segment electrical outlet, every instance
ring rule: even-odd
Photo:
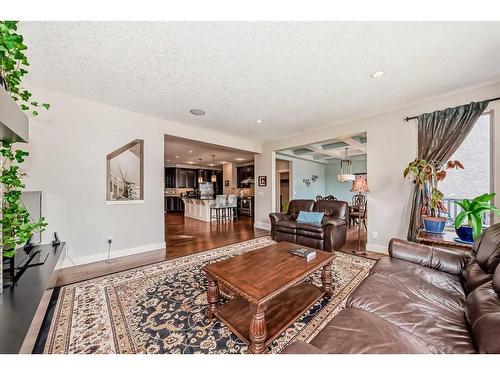
[[[107,241],[108,244],[111,244],[112,242],[112,237],[113,236],[109,235]]]
[[[379,234],[375,231],[372,231],[372,237],[373,239],[377,239],[378,235]]]

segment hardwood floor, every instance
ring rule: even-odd
[[[60,269],[55,272],[49,283],[49,288],[59,287],[86,280],[147,265],[220,247],[231,244],[248,240],[269,234],[268,231],[253,228],[253,222],[250,217],[242,217],[234,222],[208,223],[184,217],[183,213],[167,213],[165,217],[166,249],[161,249],[118,258]]]
[[[357,250],[358,246],[358,225],[354,225],[350,228],[348,228],[347,235],[346,243],[341,250],[341,252],[352,254],[354,250]],[[361,250],[365,250],[367,255],[359,255],[371,259],[378,260],[385,255],[377,252],[366,251],[366,238],[367,234],[365,229],[363,225],[361,227],[360,236],[361,240],[360,247]]]
[[[102,276],[183,256],[189,255],[247,240],[270,234],[268,231],[254,228],[250,217],[241,217],[236,221],[209,223],[187,218],[181,213],[167,213],[165,217],[166,249],[161,249],[114,259],[61,269],[55,272],[50,282],[50,288],[58,287]],[[346,244],[341,251],[352,254],[358,245],[357,238],[357,226],[352,226],[348,231]],[[361,237],[361,249],[366,250],[366,232],[362,226]],[[368,251],[365,257],[373,259],[380,259],[383,254]]]
[[[209,223],[184,217],[182,213],[167,213],[165,216],[165,227],[167,251],[167,259],[188,255],[215,248],[251,239],[269,234],[269,231],[257,229],[253,228],[253,221],[250,217],[242,216],[237,221],[217,222]]]

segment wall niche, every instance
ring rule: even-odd
[[[106,200],[109,202],[117,202],[140,201],[144,200],[144,140],[137,139],[121,147],[107,155],[106,186]]]

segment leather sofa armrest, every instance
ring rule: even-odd
[[[284,220],[289,219],[289,215],[287,215],[283,213],[270,213],[269,215],[271,222],[271,224],[275,224],[277,222]]]
[[[322,224],[323,226],[332,225],[336,227],[343,226],[341,225],[346,225],[346,221],[344,219],[328,217],[324,217],[322,221]]]
[[[459,275],[466,262],[470,255],[467,251],[461,250],[450,249],[424,245],[399,239],[391,239],[389,246],[389,253],[391,257],[407,261],[416,264],[424,266],[455,275]]]
[[[327,354],[324,352],[312,345],[303,341],[296,341],[291,344],[285,348],[282,354]]]

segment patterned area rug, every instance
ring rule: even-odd
[[[201,269],[204,265],[232,256],[255,250],[274,243],[269,237],[263,237],[197,254],[142,267],[78,283],[61,288],[45,347],[44,353],[245,353],[248,346],[218,320],[211,322],[205,318],[204,311],[206,304],[206,278]],[[332,267],[334,296],[331,300],[321,299],[271,344],[271,353],[278,353],[291,342],[298,339],[310,341],[323,326],[343,308],[346,297],[367,275],[375,261],[351,255],[337,252]],[[307,280],[321,287],[320,270]],[[231,298],[223,294],[222,299]]]

